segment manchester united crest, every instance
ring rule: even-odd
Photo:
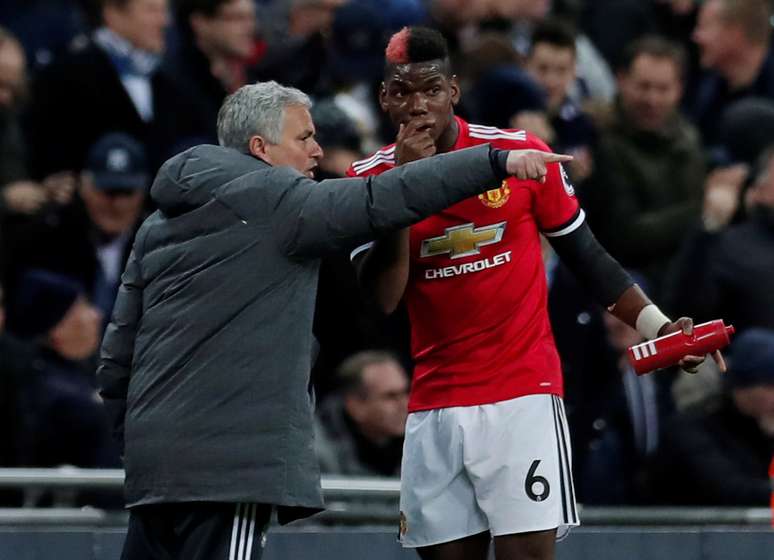
[[[489,190],[477,196],[484,205],[490,208],[498,208],[503,206],[509,199],[511,191],[509,189],[507,180],[504,180],[499,188]]]

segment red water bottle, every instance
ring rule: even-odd
[[[700,356],[713,352],[727,346],[730,342],[730,335],[734,333],[734,326],[725,326],[722,320],[714,320],[703,324],[695,325],[691,336],[685,335],[681,330],[628,348],[627,352],[629,360],[635,371],[639,375],[658,369],[675,365],[687,355]]]

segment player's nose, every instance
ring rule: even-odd
[[[414,116],[426,114],[428,112],[427,103],[427,97],[420,92],[416,92],[409,97],[409,110],[411,115]]]

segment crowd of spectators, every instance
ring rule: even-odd
[[[464,96],[457,113],[477,124],[530,130],[559,151],[576,156],[568,170],[597,237],[673,317],[689,314],[699,322],[722,317],[739,331],[729,351],[730,372],[722,377],[708,359],[695,377],[675,370],[638,378],[625,359],[626,347],[640,341],[637,334],[596,306],[546,244],[545,259],[552,324],[563,364],[578,500],[588,504],[680,504],[766,505],[769,497],[768,466],[774,452],[774,123],[774,60],[772,3],[765,0],[3,0],[0,15],[0,466],[119,467],[94,382],[96,353],[137,226],[152,209],[146,195],[156,170],[169,156],[198,143],[216,143],[215,118],[224,96],[248,82],[272,79],[313,95],[317,139],[326,152],[316,178],[342,177],[350,164],[396,136],[377,104],[386,39],[406,24],[437,27],[447,37]],[[318,449],[324,473],[398,476],[410,366],[405,310],[384,318],[361,299],[347,254],[323,261],[315,328],[321,351],[312,375],[318,397]],[[0,501],[16,504],[23,498],[5,493]]]

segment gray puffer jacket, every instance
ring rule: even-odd
[[[313,420],[308,388],[314,343],[312,325],[320,255],[351,248],[389,231],[408,225],[497,183],[503,157],[483,146],[412,163],[376,177],[315,182],[289,168],[277,168],[234,150],[213,146],[197,146],[164,163],[150,192],[159,209],[139,228],[103,345],[98,380],[124,451],[127,505],[195,501],[254,502],[280,505],[281,521],[303,516],[322,508],[319,472],[313,448]]]

